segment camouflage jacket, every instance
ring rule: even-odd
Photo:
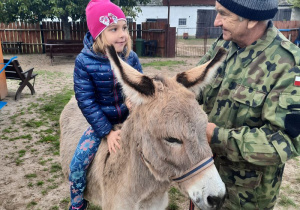
[[[216,164],[229,193],[229,198],[225,203],[225,208],[236,209],[271,209],[275,204],[281,182],[285,162],[290,159],[300,154],[300,86],[296,86],[295,79],[300,77],[300,49],[288,40],[269,21],[269,26],[263,37],[246,48],[239,49],[235,43],[222,40],[222,36],[217,40],[198,64],[202,64],[211,59],[221,46],[230,51],[225,61],[218,70],[216,77],[202,92],[199,98],[199,102],[207,114],[209,121],[217,125],[212,138],[211,145],[213,152],[217,155]]]

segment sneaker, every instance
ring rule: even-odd
[[[69,210],[87,210],[89,205],[89,202],[87,200],[83,199],[83,204],[79,207],[74,207],[71,205],[70,204]]]

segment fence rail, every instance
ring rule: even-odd
[[[183,57],[187,56],[200,57],[204,55],[211,45],[212,41],[219,37],[223,30],[219,27],[200,27],[196,28],[177,28],[176,47],[176,56],[183,56]],[[299,35],[300,25],[300,21],[273,21],[274,25],[278,28],[281,33],[293,43]],[[179,34],[183,34],[182,36],[177,35]]]
[[[63,26],[61,22],[47,22],[35,23],[15,22],[8,24],[0,23],[0,40],[3,42],[7,42],[14,43],[21,42],[21,53],[31,54],[36,53],[38,54],[45,53],[45,44],[48,39],[53,39],[62,40],[64,36]],[[157,49],[157,55],[162,57],[166,56],[169,57],[173,57],[172,54],[176,47],[176,56],[201,56],[205,53],[209,46],[209,43],[202,42],[192,45],[179,44],[178,39],[183,37],[178,37],[175,45],[175,33],[174,28],[167,27],[166,23],[158,22],[150,22],[142,23],[140,26],[134,22],[129,24],[129,32],[133,41],[134,48],[135,50],[136,39],[141,38],[145,40],[157,40],[158,44]],[[293,42],[298,35],[299,31],[294,29],[300,28],[300,21],[274,21],[274,25],[279,29],[291,29],[286,31],[282,30],[281,32]],[[189,36],[206,40],[212,38],[216,38],[220,33],[220,28],[207,27],[199,30],[193,29],[194,33],[189,33]],[[71,22],[70,26],[71,40],[83,40],[84,36],[88,30],[85,22]],[[3,49],[3,53],[6,54],[13,53],[8,49]],[[177,35],[179,30],[189,30],[187,29],[177,29]],[[195,35],[195,31],[202,32]]]

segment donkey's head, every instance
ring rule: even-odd
[[[134,107],[129,117],[124,124],[124,132],[128,131],[126,135],[133,141],[136,141],[136,148],[148,168],[157,181],[174,181],[178,182],[181,189],[189,195],[196,205],[202,209],[216,209],[220,207],[225,196],[225,186],[220,177],[213,163],[212,152],[207,141],[206,133],[207,117],[205,113],[198,104],[196,98],[200,91],[214,76],[217,69],[226,56],[226,51],[222,48],[212,60],[205,64],[194,68],[188,71],[177,74],[174,78],[156,77],[151,78],[140,73],[124,62],[118,57],[113,47],[108,47],[107,52],[115,74],[118,80],[122,84],[124,94],[130,100]]]

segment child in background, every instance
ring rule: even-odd
[[[85,131],[79,142],[70,165],[70,173],[69,177],[71,194],[71,204],[70,209],[86,209],[88,202],[83,197],[83,193],[86,186],[86,176],[87,168],[94,158],[99,146],[100,142],[103,137],[107,137],[109,152],[116,152],[116,148],[120,148],[120,130],[112,131],[113,125],[124,122],[128,115],[129,111],[125,104],[120,85],[115,78],[109,61],[105,52],[106,46],[113,45],[121,58],[138,71],[142,72],[141,65],[137,56],[131,49],[131,39],[128,32],[126,18],[124,14],[120,8],[108,0],[91,0],[86,8],[86,15],[89,32],[85,35],[84,42],[84,47],[80,54],[76,57],[74,72],[74,90],[78,105],[88,122],[91,126]]]

